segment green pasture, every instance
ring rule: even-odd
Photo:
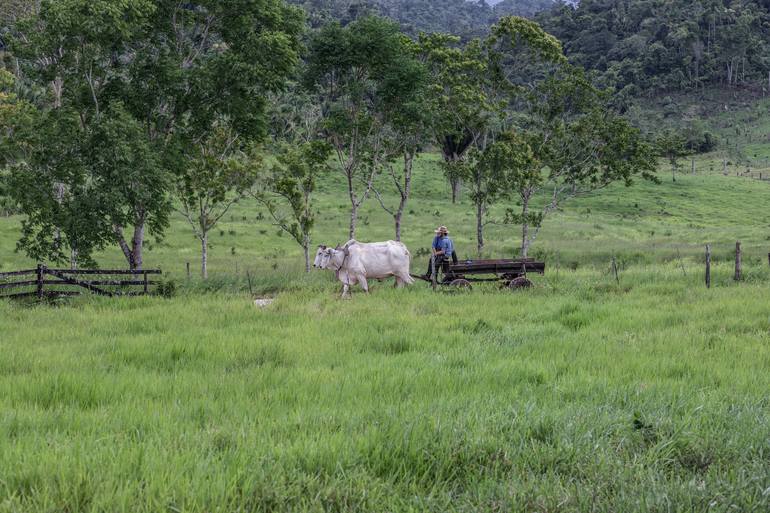
[[[247,295],[185,293],[175,298],[81,299],[57,305],[25,306],[0,302],[0,512],[121,511],[469,511],[757,511],[770,510],[770,301],[767,269],[752,270],[742,284],[732,282],[730,265],[716,265],[713,289],[702,287],[699,267],[671,265],[635,266],[621,273],[619,282],[601,270],[555,271],[538,280],[535,289],[513,293],[482,285],[470,293],[432,293],[424,284],[400,291],[375,282],[372,295],[337,301],[330,279],[313,278],[300,290],[278,294],[274,304],[257,310]]]
[[[665,164],[661,164],[660,185],[638,180],[629,188],[619,185],[566,203],[563,209],[548,217],[530,255],[545,260],[550,267],[606,267],[614,254],[622,266],[657,263],[681,259],[694,262],[703,260],[704,244],[711,243],[717,260],[730,259],[736,240],[743,242],[747,264],[762,265],[770,248],[770,181],[721,174],[721,162],[716,155],[696,159],[696,173],[691,175],[689,162],[684,162],[687,173],[677,175],[675,183]],[[302,270],[301,249],[288,235],[282,235],[253,200],[246,199],[234,208],[212,232],[209,269],[215,280],[228,280],[237,275],[244,279],[246,269],[253,276],[269,281],[282,274],[294,280]],[[435,226],[448,225],[461,258],[473,258],[476,254],[474,209],[465,193],[455,206],[449,200],[449,192],[436,156],[428,154],[418,161],[415,172],[413,197],[407,207],[403,222],[403,239],[413,255],[413,270],[422,272]],[[194,278],[198,275],[200,247],[191,230],[180,215],[174,215],[172,223],[161,241],[150,238],[144,264],[149,268],[161,268],[167,276],[178,281],[186,281],[185,263],[190,262]],[[322,181],[317,199],[318,220],[313,239],[314,243],[337,244],[347,240],[349,203],[346,199],[341,175],[332,173]],[[362,241],[388,240],[394,237],[393,221],[374,198],[369,198],[360,212],[357,238]],[[485,230],[486,245],[484,255],[491,258],[511,258],[518,252],[520,233],[518,226],[491,224]],[[0,271],[28,267],[35,263],[14,251],[21,218],[0,218]],[[97,257],[101,267],[127,267],[117,247],[110,247]],[[395,191],[383,180],[377,185],[387,200],[395,203]],[[501,219],[505,208],[516,203],[502,201],[494,207],[493,218]]]
[[[197,279],[199,244],[178,214],[162,240],[150,240],[144,263],[178,284],[176,297],[107,298],[85,297],[42,304],[0,302],[0,512],[216,512],[257,511],[770,512],[770,362],[770,182],[723,174],[721,152],[697,157],[695,175],[686,159],[674,182],[667,164],[661,163],[660,184],[638,181],[630,188],[618,186],[572,201],[548,218],[531,253],[548,267],[533,289],[514,293],[490,284],[475,286],[473,292],[431,291],[425,283],[395,291],[390,281],[372,283],[372,293],[343,302],[330,272],[303,273],[300,247],[276,229],[252,201],[241,201],[211,234],[210,280]],[[448,225],[461,258],[475,257],[475,218],[466,194],[453,206],[436,155],[425,155],[416,164],[413,195],[404,217],[404,241],[413,254],[413,272],[423,272],[434,227]],[[333,173],[321,181],[314,243],[337,244],[347,238],[348,208],[341,176]],[[393,238],[393,223],[372,197],[361,211],[357,238],[365,242]],[[14,249],[21,218],[0,218],[0,272],[35,265]],[[492,224],[487,227],[485,257],[512,257],[518,251],[519,227]],[[732,281],[735,241],[744,244],[744,281]],[[713,287],[703,285],[704,245],[714,247]],[[97,255],[101,267],[126,267],[117,247]],[[255,308],[248,286],[256,294],[276,298],[264,309]],[[395,201],[394,190],[383,180],[377,186],[387,201]],[[613,255],[620,266],[619,282],[608,272]],[[508,204],[500,202],[493,213],[499,217]],[[192,264],[193,278],[186,279],[185,262]]]

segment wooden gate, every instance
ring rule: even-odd
[[[98,295],[109,296],[134,295],[141,295],[149,293],[152,287],[160,282],[150,279],[150,275],[159,275],[163,273],[159,270],[119,270],[87,269],[77,270],[49,268],[39,263],[36,269],[32,269],[0,273],[0,298],[36,297],[77,295],[87,291]]]

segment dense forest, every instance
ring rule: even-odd
[[[415,36],[420,32],[441,32],[454,34],[466,40],[486,34],[490,26],[505,15],[533,17],[549,32],[562,41],[566,54],[572,63],[594,72],[601,85],[614,87],[628,97],[663,90],[685,90],[714,85],[728,87],[770,88],[770,0],[585,0],[579,3],[548,0],[505,0],[492,6],[484,0],[477,3],[461,0],[293,0],[309,13],[311,25],[319,26],[331,20],[340,20],[343,24],[364,14],[379,14],[395,19],[406,33]]]
[[[453,34],[465,39],[481,36],[487,33],[491,25],[502,16],[509,15],[532,17],[538,12],[557,6],[556,0],[505,0],[493,6],[483,0],[472,2],[465,0],[289,0],[301,6],[308,12],[311,26],[316,27],[332,21],[340,21],[344,24],[363,15],[374,14],[385,16],[397,21],[404,32],[413,36],[421,32],[440,32]]]
[[[463,41],[486,35],[492,25],[505,15],[534,17],[545,30],[559,39],[570,62],[594,73],[594,78],[600,85],[613,87],[627,98],[664,90],[688,90],[711,86],[751,88],[760,92],[770,90],[770,0],[585,0],[578,3],[555,0],[504,0],[500,2],[456,0],[288,0],[304,9],[311,28],[318,28],[336,20],[345,25],[351,21],[369,15],[381,15],[395,20],[406,34],[416,38],[420,32],[441,32],[457,36]],[[28,12],[35,3],[31,0],[8,0],[0,9],[0,50],[3,45],[3,37],[16,15]]]
[[[564,5],[538,15],[537,19],[544,28],[563,42],[566,54],[573,63],[596,71],[604,84],[611,85],[632,95],[647,91],[691,89],[711,85],[768,88],[770,65],[770,1],[723,0],[585,0],[576,8]]]

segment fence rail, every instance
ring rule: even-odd
[[[67,296],[76,295],[86,292],[104,296],[144,295],[150,292],[151,287],[158,285],[160,281],[149,279],[153,275],[159,275],[163,272],[155,269],[139,270],[111,269],[86,269],[80,270],[49,268],[41,264],[34,269],[5,272],[0,273],[0,298],[36,297],[40,299],[50,296]]]

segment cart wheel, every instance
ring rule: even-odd
[[[468,280],[459,278],[450,282],[449,285],[452,286],[459,288],[468,290],[472,290],[472,286],[470,282]]]
[[[521,276],[514,279],[509,282],[508,287],[513,290],[524,288],[528,288],[532,287],[533,283],[527,278],[523,276]]]

